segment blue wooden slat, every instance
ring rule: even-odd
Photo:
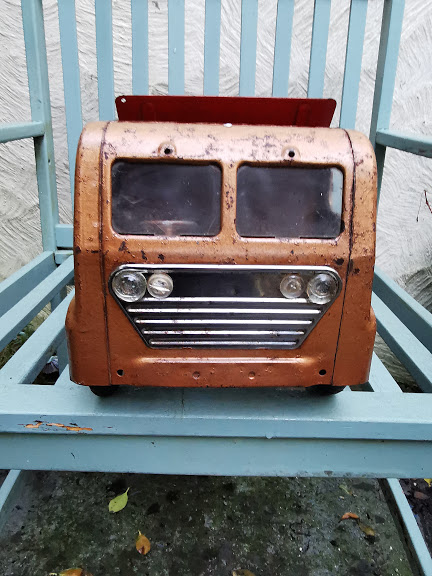
[[[375,139],[377,130],[388,129],[390,121],[394,88],[396,74],[405,0],[386,0],[384,3],[380,42],[377,67],[370,133],[371,143],[375,143]]]
[[[379,393],[396,394],[402,393],[402,392],[398,385],[376,354],[374,352],[372,359],[369,381],[371,387],[373,391]]]
[[[149,83],[148,72],[148,0],[131,0],[132,41],[132,86],[133,94],[139,95],[148,94]]]
[[[184,0],[168,0],[168,88],[169,94],[180,95],[184,95],[184,78],[185,56],[185,9]]]
[[[311,47],[309,71],[308,90],[308,97],[313,98],[321,98],[323,94],[325,73],[327,47],[330,19],[331,0],[315,0]]]
[[[55,250],[55,226],[58,222],[58,207],[53,138],[46,47],[42,4],[42,0],[23,0],[21,2],[29,91],[32,120],[36,122],[42,122],[44,126],[44,135],[34,141],[39,200],[39,205],[41,220],[42,241],[44,250]]]
[[[240,68],[239,91],[239,96],[254,96],[255,92],[256,57],[257,39],[258,5],[258,0],[242,0],[241,19],[241,34],[240,57]]]
[[[112,0],[95,0],[96,36],[97,63],[98,81],[99,115],[99,120],[109,121],[114,120],[116,116],[115,108],[114,89],[113,56],[112,8]]]
[[[64,387],[65,388],[69,388],[77,386],[75,383],[70,380],[69,370],[69,366],[66,366],[61,372],[59,377],[55,383],[56,388],[59,389]]]
[[[23,468],[51,470],[125,472],[172,474],[240,475],[247,476],[320,476],[332,474],[338,477],[348,474],[344,471],[349,467],[349,476],[382,477],[384,473],[406,477],[414,471],[416,477],[422,477],[429,473],[432,453],[429,445],[414,443],[399,450],[397,444],[385,452],[381,443],[360,441],[355,447],[348,441],[334,443],[322,441],[279,441],[260,439],[246,439],[242,440],[214,438],[202,439],[159,437],[121,437],[109,438],[102,436],[94,437],[87,434],[58,434],[45,438],[35,434],[3,435],[0,442],[4,464],[8,466],[23,461]]]
[[[155,436],[117,436],[95,435],[89,431],[80,432],[64,431],[55,427],[48,436],[36,433],[0,434],[0,446],[3,466],[23,469],[174,474],[194,475],[198,474],[236,476],[317,476],[406,477],[432,477],[432,445],[428,442],[391,442],[386,444],[381,440],[336,441],[311,439],[229,438],[210,437],[206,438]],[[63,419],[66,425],[73,421],[82,427],[82,422],[72,413]],[[21,417],[21,430],[25,431],[23,424],[28,421]],[[115,421],[116,415],[114,411],[109,425]],[[63,423],[56,420],[49,420],[56,423]],[[70,392],[64,389],[60,393]]]
[[[384,129],[376,131],[376,143],[380,144],[387,147],[390,147],[421,156],[432,158],[432,138],[423,135],[407,133],[402,133]]]
[[[376,268],[375,271],[373,289],[377,295],[393,312],[427,349],[432,353],[432,314],[422,306],[394,281],[380,270]]]
[[[380,299],[375,293],[372,297],[372,304],[377,320],[377,331],[389,347],[404,365],[414,378],[423,391],[428,392],[432,392],[432,355],[429,351],[409,330],[385,304]]]
[[[27,122],[29,123],[9,124],[0,124],[0,143],[29,138],[43,136],[44,134],[44,122]]]
[[[55,352],[58,346],[63,343],[65,336],[65,319],[67,310],[73,295],[73,290],[57,307],[48,317],[35,332],[12,357],[0,371],[0,385],[9,382],[16,383],[33,382],[48,360]]]
[[[24,384],[5,383],[1,388],[0,403],[0,433],[26,432],[22,428],[23,419],[34,420],[43,415],[47,422],[79,422],[80,426],[91,427],[93,434],[138,436],[142,435],[240,438],[345,439],[354,444],[356,440],[417,441],[432,442],[432,397],[428,394],[402,394],[392,395],[370,392],[343,393],[334,398],[312,398],[294,394],[290,390],[240,389],[196,389],[184,390],[152,388],[138,390],[125,388],[118,391],[115,397],[100,400],[84,387],[74,386],[66,390],[39,388]],[[46,427],[41,427],[31,432],[47,436],[51,431]],[[80,420],[71,419],[73,415]]]
[[[59,267],[55,270],[44,280],[34,288],[14,306],[3,315],[1,319],[0,330],[0,350],[4,348],[28,322],[32,320],[45,304],[49,302],[55,294],[71,280],[73,276],[73,259],[69,258]]]
[[[29,263],[0,283],[0,317],[8,310],[16,304],[30,291],[56,268],[52,252],[43,252]]]
[[[82,126],[81,94],[76,21],[75,4],[75,0],[58,0],[58,8],[62,63],[65,104],[69,165],[69,170],[72,204],[72,208],[74,201],[74,186],[75,164],[77,148]]]
[[[288,93],[290,59],[291,43],[294,8],[294,0],[278,0],[275,38],[272,95],[276,97],[287,97]]]
[[[205,5],[205,29],[204,52],[204,95],[219,95],[219,89],[220,50],[221,7],[221,0],[206,0]]]
[[[55,229],[56,233],[56,240],[58,248],[62,248],[69,249],[73,247],[73,226],[70,224],[57,224]]]
[[[385,146],[376,142],[376,131],[385,129],[389,127],[397,66],[405,0],[385,0],[384,5],[376,77],[370,132],[370,139],[375,148],[377,163],[378,195],[379,199],[385,160]]]
[[[394,478],[385,480],[398,510],[398,513],[404,525],[405,538],[407,537],[411,549],[417,561],[418,567],[422,576],[430,576],[432,573],[432,559],[415,517],[399,482],[399,480]]]
[[[344,78],[342,94],[340,121],[340,127],[347,129],[354,129],[355,127],[359,88],[364,38],[366,23],[368,0],[351,0],[351,4],[348,33]]]
[[[66,259],[73,255],[73,251],[71,250],[59,250],[54,253],[54,259],[56,264],[59,265],[63,263]]]
[[[22,489],[27,473],[17,470],[10,470],[4,481],[0,487],[0,533],[8,520],[10,514],[19,500],[19,494]]]

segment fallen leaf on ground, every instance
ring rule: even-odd
[[[339,488],[348,495],[352,496],[354,495],[352,491],[351,492],[345,484],[341,484],[340,486],[339,484]]]
[[[139,531],[138,536],[136,540],[136,548],[139,553],[143,555],[145,555],[150,551],[151,547],[150,540],[149,542],[148,538]]]
[[[424,479],[426,483],[427,483],[430,488],[432,484],[432,479],[426,478]]]
[[[89,572],[81,568],[71,568],[66,570],[59,573],[50,573],[50,576],[92,576]]]
[[[421,500],[425,500],[429,499],[429,496],[428,496],[422,492],[418,491],[415,491],[414,493],[414,497],[417,499]]]
[[[358,521],[358,525],[360,529],[365,535],[371,537],[375,536],[375,531],[369,526],[365,524],[360,521]]]
[[[349,512],[346,512],[341,518],[341,520],[352,519],[359,519],[359,517],[357,514]]]
[[[232,572],[232,576],[256,576],[252,572],[246,569],[237,569],[239,570],[235,570]]]
[[[121,494],[117,496],[109,502],[109,512],[115,513],[124,509],[127,504],[128,500],[128,494],[129,488],[128,488],[125,493]]]

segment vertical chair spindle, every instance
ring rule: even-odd
[[[327,47],[329,30],[330,18],[331,0],[315,0],[312,30],[312,35],[310,59],[309,70],[308,91],[307,95],[311,98],[321,98],[323,94],[325,73]]]
[[[342,93],[341,110],[339,126],[350,130],[355,128],[362,60],[365,29],[366,23],[368,0],[351,0],[351,4],[346,52],[343,88]]]
[[[206,0],[205,5],[205,28],[204,51],[204,95],[219,95],[220,48],[221,7],[221,0]]]
[[[98,83],[99,115],[99,119],[107,121],[114,120],[116,115],[114,97],[113,51],[112,9],[112,0],[95,0],[96,38],[97,61]]]
[[[132,36],[132,88],[133,94],[141,95],[148,94],[149,87],[148,68],[148,0],[131,0],[131,14]]]
[[[51,251],[56,250],[55,227],[59,220],[52,125],[47,59],[42,0],[22,0],[21,4],[29,89],[31,113],[33,121],[41,121],[44,125],[44,135],[34,139],[36,167],[43,249]]]
[[[378,199],[380,193],[384,164],[386,147],[376,143],[376,134],[378,129],[385,129],[389,127],[397,66],[405,0],[385,0],[383,14],[379,50],[370,132],[370,139],[375,148],[377,160],[378,182]]]
[[[239,91],[239,96],[253,96],[255,92],[256,53],[257,41],[258,0],[242,0],[241,19],[241,35],[240,58],[240,68]]]
[[[276,97],[286,97],[288,94],[290,57],[294,8],[294,0],[278,0],[274,53],[273,79],[272,95]]]
[[[77,147],[82,127],[82,114],[80,80],[75,4],[75,0],[58,0],[58,10],[62,63],[66,121],[69,164],[70,185],[71,189],[72,207],[74,200],[74,184],[75,164]]]

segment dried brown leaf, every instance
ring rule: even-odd
[[[429,498],[429,496],[428,496],[422,492],[418,491],[416,491],[414,492],[414,496],[416,499],[423,500],[428,500]]]
[[[246,569],[237,569],[232,572],[232,576],[255,576],[255,574],[250,571]]]
[[[349,512],[346,512],[341,518],[341,520],[351,519],[355,519],[358,520],[359,518],[359,516],[357,514]]]
[[[136,540],[136,548],[139,553],[143,555],[145,555],[150,551],[151,547],[150,540],[149,542],[148,538],[139,531],[138,536]]]
[[[370,537],[374,537],[375,535],[375,531],[369,526],[360,521],[358,521],[358,525],[360,529],[366,536]]]
[[[73,568],[65,570],[59,573],[58,576],[91,576],[93,575],[89,572],[81,568]]]

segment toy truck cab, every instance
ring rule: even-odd
[[[76,295],[70,306],[66,323],[71,361],[71,379],[80,384],[105,387],[122,384],[136,386],[335,386],[355,385],[367,382],[375,333],[375,318],[370,307],[375,247],[376,171],[373,149],[365,136],[341,129],[217,123],[147,122],[97,122],[85,126],[78,149],[75,185],[74,255]]]

